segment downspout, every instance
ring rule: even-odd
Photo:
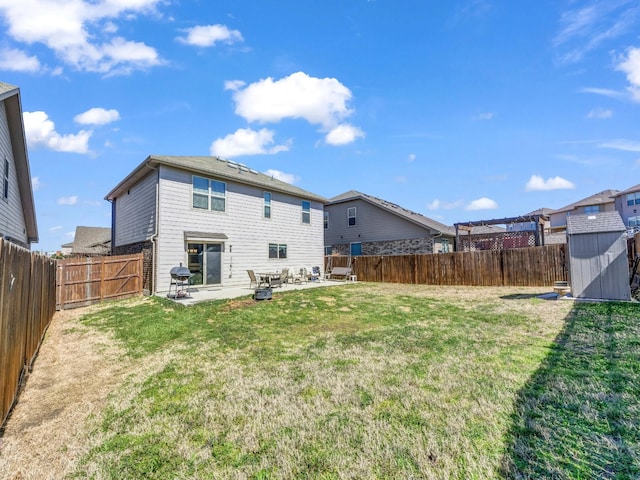
[[[157,256],[157,243],[159,219],[159,179],[160,181],[159,172],[159,168],[147,165],[147,167],[156,170],[157,180],[156,178],[155,193],[155,217],[154,232],[149,240],[152,242],[152,268],[151,283],[152,283],[150,295],[155,295],[157,291],[157,267],[158,263]]]

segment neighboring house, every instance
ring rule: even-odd
[[[323,265],[322,219],[324,198],[232,161],[206,156],[151,156],[142,162],[105,197],[112,205],[112,254],[145,252],[145,270],[152,272],[145,280],[145,289],[153,293],[167,293],[171,284],[171,269],[180,265],[187,266],[193,275],[191,284],[203,286],[249,286],[248,270],[259,272],[273,272],[288,268],[294,271]]]
[[[551,232],[566,231],[567,217],[573,215],[598,213],[600,212],[615,211],[614,197],[620,192],[617,190],[605,190],[568,205],[559,209],[553,210],[549,213],[550,221],[550,228]]]
[[[450,227],[424,216],[401,207],[395,204],[357,191],[351,190],[330,199],[324,206],[324,241],[326,254],[355,255],[399,255],[406,254],[452,252],[454,248],[455,231]]]
[[[74,242],[70,242],[65,244],[61,245],[61,249],[57,254],[63,255],[68,256],[66,255],[71,255],[73,248],[73,246]]]
[[[96,256],[109,255],[111,252],[111,228],[79,226],[76,228],[74,240],[71,245],[71,255],[84,256]]]
[[[618,193],[614,196],[615,204],[615,209],[620,215],[625,226],[629,229],[635,231],[640,231],[640,184],[636,185]]]
[[[30,171],[23,120],[20,93],[19,88],[0,81],[0,236],[27,249],[31,249],[31,244],[38,241],[38,233]]]

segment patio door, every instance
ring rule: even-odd
[[[222,260],[222,243],[203,243],[195,242],[187,244],[188,267],[192,274],[191,285],[212,285],[221,284]]]

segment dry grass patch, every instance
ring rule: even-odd
[[[516,477],[520,464],[514,451],[535,452],[537,443],[526,443],[517,427],[529,382],[555,349],[553,340],[561,334],[574,304],[536,299],[541,290],[360,284],[286,292],[270,303],[242,299],[183,308],[158,299],[139,305],[117,304],[72,324],[89,350],[95,350],[93,340],[102,339],[91,369],[111,378],[95,405],[56,445],[43,452],[43,458],[61,457],[56,473],[82,478],[460,478],[499,478],[507,471]],[[17,436],[2,440],[11,444],[15,466],[21,463],[17,452],[23,449],[23,463],[38,445],[18,444]],[[85,396],[80,389],[67,392],[67,403],[82,411]],[[34,479],[42,471],[23,466],[21,475]],[[585,415],[597,416],[599,412],[586,410]]]

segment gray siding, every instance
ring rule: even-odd
[[[373,242],[425,238],[431,236],[429,229],[415,224],[360,199],[326,206],[325,210],[329,215],[329,228],[324,231],[325,245],[329,246],[354,242]],[[356,206],[356,226],[348,226],[347,209]]]
[[[629,272],[626,241],[625,237],[618,232],[595,232],[595,233],[572,235],[568,235],[568,244],[570,260],[570,282],[572,295],[577,298],[605,299],[614,300],[630,300]]]
[[[115,236],[113,248],[149,240],[155,232],[157,172],[153,171],[122,196],[115,199]]]
[[[29,246],[25,221],[18,184],[18,180],[13,152],[8,125],[7,115],[4,102],[0,102],[0,232],[3,236],[8,237],[28,248]],[[5,157],[9,163],[9,180],[8,199],[4,198],[3,191],[5,163]]]
[[[640,205],[627,205],[627,196],[628,195],[624,194],[616,198],[615,203],[616,209],[621,216],[625,226],[628,226],[628,221],[630,217],[640,216]]]
[[[301,199],[287,194],[272,192],[272,206],[271,219],[263,219],[263,188],[226,181],[226,212],[221,212],[192,209],[192,173],[160,165],[159,204],[159,222],[157,244],[158,251],[156,281],[156,291],[161,293],[169,290],[170,278],[170,269],[180,263],[187,264],[186,247],[184,232],[197,232],[223,234],[228,238],[219,241],[223,244],[222,263],[222,286],[249,286],[248,268],[257,272],[281,270],[285,268],[297,269],[323,265],[323,205],[319,202],[311,202],[311,224],[303,224],[301,218]],[[288,259],[268,259],[268,243],[286,244],[288,249]]]

